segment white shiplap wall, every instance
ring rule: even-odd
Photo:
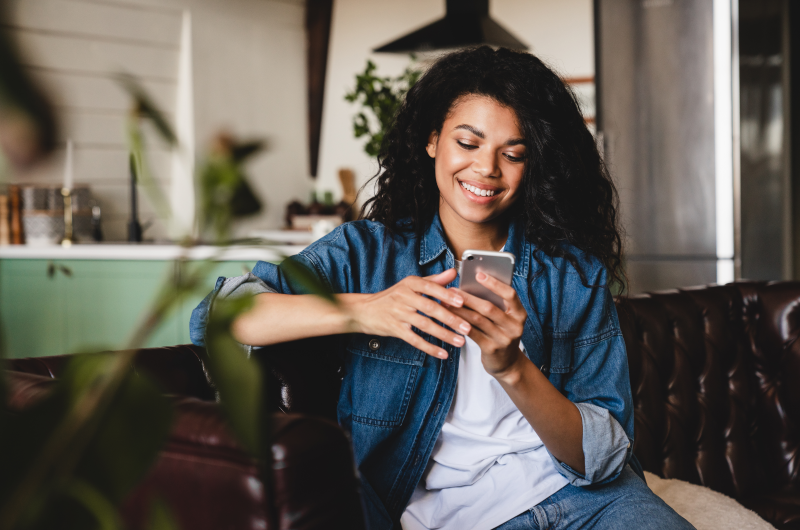
[[[26,65],[49,91],[61,122],[61,147],[50,160],[29,174],[12,176],[16,182],[59,183],[62,178],[65,139],[71,138],[75,145],[75,182],[90,184],[103,209],[105,235],[108,240],[125,240],[129,198],[124,124],[130,101],[110,76],[121,71],[135,75],[173,121],[176,108],[181,31],[184,10],[191,12],[195,140],[198,154],[221,127],[241,136],[265,138],[270,148],[249,167],[253,185],[265,203],[266,211],[240,225],[240,234],[252,228],[280,227],[284,205],[294,198],[305,199],[314,182],[308,177],[306,137],[304,4],[302,0],[9,0],[10,24],[7,30],[21,43]],[[149,155],[152,169],[168,194],[172,168],[170,153],[150,134]],[[146,198],[140,201],[140,219],[151,224],[144,237],[158,239],[167,236],[167,223],[157,217]]]
[[[49,161],[30,174],[17,176],[17,182],[60,183],[63,177],[64,142],[68,137],[74,142],[76,182],[90,184],[103,209],[104,229],[108,239],[125,239],[129,210],[129,194],[127,171],[127,151],[124,134],[125,117],[130,107],[130,100],[111,77],[115,72],[127,72],[139,78],[160,106],[171,116],[175,108],[178,58],[182,11],[175,8],[85,0],[11,0],[10,5],[10,26],[5,29],[16,39],[24,53],[23,61],[31,73],[40,80],[54,102],[61,126],[61,147]],[[152,167],[162,186],[168,187],[170,176],[169,153],[158,142],[150,141],[150,154]],[[147,235],[151,237],[164,237],[166,225],[157,217],[147,201],[142,200],[140,210],[141,219],[153,223]]]

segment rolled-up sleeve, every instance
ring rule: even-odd
[[[625,431],[616,419],[610,414],[608,410],[589,403],[577,403],[576,405],[581,415],[583,431],[582,443],[585,459],[585,473],[581,474],[551,455],[552,459],[562,475],[566,477],[574,486],[586,486],[612,480],[618,476],[630,457],[632,444]]]
[[[241,276],[228,278],[218,277],[214,290],[193,310],[190,320],[190,338],[193,344],[200,346],[205,346],[205,333],[210,313],[216,300],[221,299],[246,296],[254,296],[258,294],[278,292],[277,290],[269,286],[262,280],[252,273],[247,273]]]
[[[192,312],[190,320],[190,339],[194,345],[205,346],[205,336],[210,312],[215,301],[220,298],[251,296],[267,293],[300,294],[304,292],[303,287],[290,280],[281,265],[259,261],[251,272],[240,276],[228,278],[219,277],[216,282],[215,287]],[[287,258],[306,268],[312,273],[320,276],[311,256],[306,251],[306,255],[301,254]]]
[[[575,297],[571,301],[575,304],[581,298],[579,306],[585,310],[574,312],[575,317],[567,331],[570,338],[570,370],[561,381],[563,394],[578,407],[582,421],[582,447],[584,454],[584,473],[580,473],[554,458],[557,470],[575,486],[585,486],[605,483],[617,478],[631,458],[633,443],[633,406],[626,350],[613,298],[607,287],[599,286],[574,290]],[[606,278],[605,271],[601,270],[594,279],[597,285],[604,285]]]

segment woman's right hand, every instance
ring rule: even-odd
[[[464,346],[465,340],[463,336],[453,332],[436,323],[432,319],[436,320],[466,335],[472,330],[470,324],[431,298],[443,301],[451,306],[461,307],[465,301],[458,293],[445,287],[449,283],[453,281],[457,274],[454,268],[442,273],[426,277],[409,276],[390,288],[374,294],[362,294],[340,295],[342,302],[350,316],[357,331],[361,333],[397,337],[429,355],[445,360],[448,355],[446,351],[425,340],[412,330],[412,326],[457,347]]]

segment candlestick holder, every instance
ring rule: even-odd
[[[72,189],[64,187],[60,190],[64,200],[64,237],[61,242],[62,247],[70,247],[73,242],[73,222],[72,199]]]

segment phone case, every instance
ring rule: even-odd
[[[501,297],[480,284],[476,278],[477,272],[483,272],[510,286],[515,262],[515,258],[513,254],[506,252],[500,252],[476,250],[465,250],[462,256],[459,285],[460,289],[474,296],[490,301],[501,309],[505,310],[505,305]]]

